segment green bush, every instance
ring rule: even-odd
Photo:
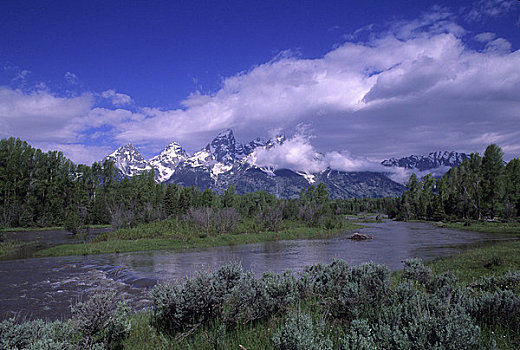
[[[128,315],[130,310],[126,304],[118,301],[114,292],[95,293],[91,298],[84,302],[79,302],[71,309],[72,313],[71,325],[82,335],[82,341],[85,347],[91,347],[97,344],[103,344],[108,348],[117,348],[130,332],[130,323],[128,319]]]
[[[409,280],[415,281],[421,284],[425,285],[429,282],[432,275],[431,268],[425,267],[421,259],[415,258],[409,258],[404,261],[403,278]]]
[[[509,290],[498,290],[494,292],[485,292],[475,297],[465,299],[465,306],[469,314],[480,324],[485,324],[489,325],[496,324],[506,325],[514,329],[519,329],[520,325],[520,296]]]
[[[440,299],[436,296],[419,289],[414,284],[405,281],[397,286],[391,296],[387,305],[382,305],[373,313],[369,313],[367,319],[358,319],[352,321],[348,331],[342,340],[342,349],[348,349],[477,349],[480,343],[480,330],[462,306],[452,301]]]
[[[342,340],[342,349],[347,350],[369,350],[378,349],[376,342],[374,331],[368,321],[364,319],[359,320],[355,319],[357,320],[353,320],[350,326],[349,331]]]
[[[0,349],[61,349],[65,350],[70,349],[75,349],[75,342],[78,338],[74,332],[74,330],[68,322],[55,321],[53,322],[45,322],[41,320],[37,320],[20,323],[17,323],[14,317],[0,322]]]
[[[298,286],[296,277],[289,271],[278,274],[266,272],[258,280],[251,274],[244,275],[225,301],[223,317],[228,323],[245,323],[284,311],[298,299]]]
[[[289,315],[281,328],[275,332],[272,337],[272,341],[275,349],[282,350],[325,350],[332,349],[332,343],[329,338],[324,335],[324,326],[323,322],[314,325],[310,316],[304,313],[298,312],[294,312]]]
[[[207,272],[202,272],[193,277],[187,279],[181,283],[163,283],[156,285],[152,291],[152,321],[156,328],[167,333],[174,333],[191,328],[219,314],[225,299],[233,288],[237,285],[244,275],[240,264],[230,264],[222,267],[216,271],[211,273]]]
[[[512,290],[520,285],[520,272],[516,271],[512,272],[509,272],[502,276],[495,276],[495,275],[483,277],[477,281],[471,284],[471,287],[487,291],[504,290]]]
[[[323,297],[326,305],[330,314],[336,317],[352,320],[367,309],[371,309],[385,302],[390,292],[390,273],[387,267],[382,265],[377,265],[373,263],[365,263],[355,267],[350,267],[343,261],[335,260],[328,266],[318,265],[308,268],[305,273],[309,275],[306,278],[311,280],[313,294],[318,297]]]

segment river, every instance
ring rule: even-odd
[[[230,262],[241,262],[244,269],[259,274],[265,271],[281,272],[288,269],[297,272],[303,270],[306,266],[318,263],[329,263],[336,258],[342,259],[353,265],[368,261],[385,264],[394,271],[403,267],[402,261],[410,257],[417,257],[427,260],[460,252],[476,246],[510,238],[498,235],[484,234],[442,228],[426,223],[412,223],[385,221],[384,223],[370,224],[359,232],[371,234],[375,239],[364,241],[346,240],[347,234],[333,239],[283,241],[182,251],[153,251],[83,256],[17,259],[0,261],[0,320],[15,315],[25,318],[61,319],[69,316],[70,305],[98,290],[114,289],[136,309],[148,307],[148,291],[159,281],[172,280],[191,275],[200,270],[210,270]]]

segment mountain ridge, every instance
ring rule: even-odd
[[[268,151],[286,142],[285,136],[279,135],[268,140],[257,138],[245,144],[237,142],[231,129],[225,129],[204,147],[190,156],[177,141],[170,142],[162,152],[147,161],[132,144],[122,146],[106,158],[115,162],[122,175],[130,177],[146,170],[154,170],[156,182],[176,183],[185,186],[195,186],[202,190],[211,189],[221,193],[231,185],[235,185],[238,194],[243,194],[254,191],[264,190],[280,197],[291,198],[297,197],[300,191],[316,183],[324,182],[332,198],[399,196],[406,188],[390,178],[392,167],[399,167],[411,170],[425,171],[432,167],[455,166],[467,157],[464,153],[442,151],[431,153],[427,156],[412,156],[398,159],[391,158],[380,163],[389,168],[389,172],[363,171],[349,172],[327,168],[319,172],[310,173],[297,169],[276,169],[269,167],[260,167],[255,164],[255,151],[260,149]]]

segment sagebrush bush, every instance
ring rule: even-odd
[[[105,292],[95,294],[85,302],[80,302],[71,308],[72,313],[71,324],[78,332],[82,334],[84,346],[91,347],[97,344],[102,344],[107,348],[114,348],[120,345],[130,331],[130,324],[128,317],[130,309],[126,304],[117,300],[115,292]]]
[[[71,323],[58,321],[50,322],[46,322],[39,320],[17,323],[14,317],[0,322],[0,349],[61,349],[66,350],[75,348],[75,342],[78,338],[70,324]]]
[[[355,267],[347,267],[345,263],[335,261],[329,266],[319,270],[315,270],[313,290],[316,296],[323,296],[325,303],[328,308],[330,314],[336,317],[352,320],[362,313],[385,303],[390,291],[390,272],[386,266],[369,263],[365,263]]]
[[[331,264],[327,265],[317,264],[306,268],[303,274],[302,278],[308,282],[304,286],[312,293],[318,295],[330,295],[336,290],[337,286],[345,282],[348,276],[350,268],[346,262],[338,259],[334,259]]]
[[[251,274],[245,274],[226,299],[224,307],[223,319],[229,323],[245,323],[284,311],[297,300],[299,295],[297,281],[296,277],[289,271],[278,274],[266,272],[258,280]]]
[[[343,350],[372,350],[377,349],[376,341],[374,331],[369,323],[366,319],[357,320],[357,319],[352,321],[347,334],[342,338],[341,345]]]
[[[477,296],[465,299],[465,307],[469,314],[480,324],[501,324],[518,329],[520,326],[520,296],[509,290],[498,290],[494,292],[484,292]]]
[[[379,306],[375,312],[367,314],[370,318],[353,320],[347,332],[342,340],[342,349],[470,349],[479,347],[480,330],[461,305],[437,297],[417,288],[415,284],[405,281],[397,286],[391,296],[388,304]]]
[[[330,339],[324,335],[324,326],[323,322],[313,323],[312,318],[307,314],[300,312],[294,312],[289,314],[284,324],[272,335],[272,341],[275,349],[282,350],[325,350],[332,349],[332,343]]]
[[[415,258],[409,258],[404,261],[403,278],[409,280],[415,281],[419,283],[424,285],[428,284],[432,275],[432,270],[424,265],[421,259]]]
[[[476,288],[483,290],[489,291],[502,290],[510,290],[514,289],[520,285],[520,272],[516,271],[512,272],[511,271],[501,276],[494,276],[496,275],[482,277],[477,281],[471,284],[471,287]]]
[[[226,298],[233,288],[237,285],[244,275],[242,268],[239,264],[230,264],[222,267],[214,272],[200,272],[194,277],[185,279],[182,283],[161,283],[155,286],[151,293],[152,299],[152,317],[153,323],[158,329],[169,333],[173,333],[186,330],[206,321],[211,318],[219,314]]]

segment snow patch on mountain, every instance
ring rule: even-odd
[[[188,155],[183,149],[177,142],[172,142],[166,146],[166,147],[160,154],[150,159],[148,163],[152,168],[156,169],[156,181],[161,182],[168,180],[173,174],[178,164],[187,159]]]
[[[452,167],[460,165],[465,159],[469,158],[468,154],[451,151],[438,151],[436,152],[432,152],[425,156],[420,156],[412,155],[408,157],[404,157],[399,159],[395,158],[391,158],[387,160],[382,161],[381,164],[387,167],[397,167],[411,169],[416,169],[420,171],[424,171],[437,168],[448,167]]]
[[[152,168],[135,147],[131,144],[127,144],[127,145],[119,147],[118,149],[106,157],[106,159],[114,162],[116,166],[121,172],[125,176],[130,177],[138,173],[149,170],[152,170]]]
[[[308,182],[308,183],[312,185],[313,184],[316,182],[316,175],[309,173],[303,172],[299,172],[297,171],[296,173],[305,178]]]

